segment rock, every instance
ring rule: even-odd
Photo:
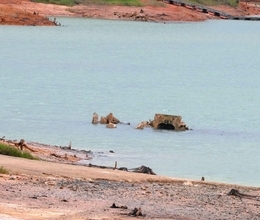
[[[137,129],[143,129],[144,128],[144,124],[140,123],[139,123],[136,128]]]
[[[101,124],[107,124],[108,123],[106,117],[101,116],[100,123]]]
[[[92,124],[98,124],[99,120],[98,122],[98,114],[95,112],[94,111],[92,118]]]
[[[136,128],[137,129],[143,129],[145,127],[151,127],[149,122],[147,121],[142,121],[144,122],[139,123]]]
[[[106,118],[109,124],[110,123],[116,124],[120,123],[120,119],[119,121],[115,116],[114,118],[113,113],[109,113],[106,117]]]
[[[114,117],[113,113],[109,113],[106,117],[101,116],[100,123],[101,124],[107,124],[111,123],[116,124],[120,123],[120,119],[119,121],[116,117]]]
[[[116,128],[118,126],[116,124],[110,123],[105,126],[108,128]]]
[[[185,186],[193,186],[192,182],[191,181],[187,181],[182,184]]]

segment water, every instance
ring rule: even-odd
[[[242,21],[212,21],[193,23],[173,23],[169,24],[72,18],[58,18],[63,27],[34,27],[0,26],[0,74],[1,78],[0,83],[1,105],[0,110],[0,136],[4,136],[8,139],[18,139],[23,138],[27,141],[35,141],[48,144],[67,146],[71,141],[73,148],[91,150],[97,155],[90,163],[113,166],[116,160],[119,167],[125,166],[131,168],[143,165],[151,167],[157,174],[182,178],[199,179],[204,175],[207,180],[259,186],[260,120],[258,112],[260,108],[259,40],[260,30],[258,22]],[[143,120],[153,119],[155,113],[181,115],[185,123],[194,130],[185,132],[162,131],[151,129],[137,130],[133,128]],[[105,116],[112,111],[120,120],[131,122],[131,126],[119,125],[117,129],[108,129],[101,125],[91,125],[92,112]],[[109,153],[110,149],[116,153]]]

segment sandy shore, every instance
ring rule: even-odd
[[[71,160],[70,156],[78,158],[82,155],[86,156],[86,152],[82,152],[71,149],[64,149],[60,147],[36,144],[27,144],[36,156],[42,155],[41,160],[31,160],[0,155],[0,165],[9,170],[9,174],[0,174],[0,220],[14,220],[23,219],[27,220],[54,219],[60,220],[71,219],[81,220],[92,219],[173,219],[177,220],[214,219],[260,219],[260,188],[203,181],[195,181],[165,177],[154,175],[136,173],[110,169],[105,169],[76,165],[77,161]],[[130,215],[135,208],[140,209],[142,216],[136,216]],[[233,195],[228,195],[232,189],[238,190],[239,194]]]

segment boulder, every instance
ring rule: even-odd
[[[115,116],[114,118],[113,113],[109,113],[106,117],[107,121],[107,123],[111,123],[116,124],[120,123],[120,119],[119,121]]]
[[[108,128],[116,128],[117,126],[118,125],[111,123],[109,123],[105,126]]]
[[[106,117],[101,116],[100,123],[101,124],[107,124],[108,123]]]
[[[143,129],[145,127],[151,127],[150,122],[148,121],[144,121],[140,123],[139,123],[136,128],[137,129]]]
[[[98,124],[99,123],[98,118],[98,114],[95,112],[94,111],[92,118],[92,124]]]

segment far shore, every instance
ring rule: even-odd
[[[92,5],[77,5],[72,7],[60,5],[38,3],[32,2],[29,0],[14,0],[10,1],[4,0],[0,0],[0,8],[1,14],[0,25],[29,25],[33,26],[44,25],[60,25],[59,21],[53,21],[48,19],[47,17],[74,17],[91,18],[117,20],[133,20],[142,22],[146,21],[151,22],[159,22],[163,23],[170,22],[193,22],[204,21],[212,19],[222,19],[219,17],[215,16],[210,13],[202,13],[190,8],[170,4],[161,2],[161,6],[150,6],[150,5],[142,7],[120,6]],[[260,15],[260,8],[258,5],[245,3],[241,2],[237,7],[221,6],[212,6],[211,8],[236,16],[245,16]],[[15,17],[10,15],[15,14]]]

